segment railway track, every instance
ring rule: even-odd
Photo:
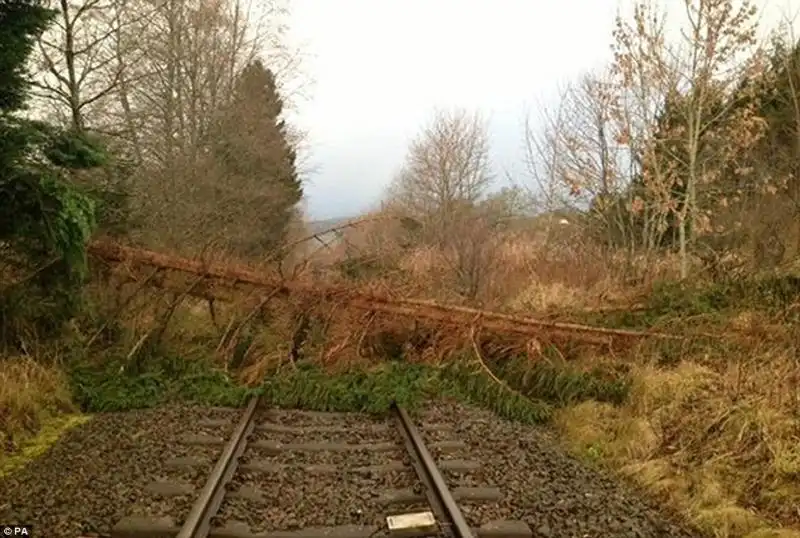
[[[186,483],[161,481],[148,488],[152,496],[194,498],[188,513],[134,514],[119,521],[110,534],[112,538],[412,538],[426,536],[457,538],[531,538],[531,530],[523,521],[476,521],[466,517],[458,505],[499,502],[503,494],[496,488],[448,484],[448,479],[480,468],[480,462],[457,459],[467,447],[455,438],[451,425],[425,424],[419,430],[405,410],[393,404],[387,421],[369,423],[348,414],[261,410],[257,398],[252,399],[225,442],[224,436],[201,434],[184,440],[189,457],[173,458],[171,469],[203,468],[201,460],[190,457],[193,451],[219,454],[199,493]],[[199,427],[208,430],[227,431],[232,425],[229,417],[204,421]],[[425,444],[423,432],[437,441]],[[455,457],[435,459],[432,453]]]

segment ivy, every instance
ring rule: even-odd
[[[46,8],[42,0],[16,0],[12,2],[0,2],[0,250],[11,276],[11,284],[0,289],[0,335],[6,343],[15,340],[17,333],[28,331],[23,320],[32,321],[39,328],[55,329],[55,325],[73,315],[79,298],[78,290],[86,271],[86,245],[97,225],[97,204],[92,196],[73,181],[75,170],[84,170],[106,165],[108,158],[103,146],[89,134],[62,129],[44,122],[30,120],[24,116],[25,101],[30,92],[31,82],[25,67],[37,39],[52,20],[55,12]],[[19,289],[14,282],[24,282],[25,289]]]
[[[49,213],[43,211],[43,216],[49,220],[50,241],[56,253],[67,261],[68,266],[79,272],[84,272],[86,265],[85,246],[89,240],[96,225],[96,202],[57,176],[45,175],[40,180],[41,193],[50,198],[54,202],[55,210]]]

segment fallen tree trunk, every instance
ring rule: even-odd
[[[325,300],[334,299],[344,307],[348,306],[362,310],[384,313],[462,327],[478,326],[494,333],[534,337],[545,335],[551,337],[575,339],[587,343],[611,346],[615,340],[626,340],[646,338],[682,340],[686,337],[656,332],[611,329],[570,323],[544,321],[501,313],[414,299],[400,298],[347,288],[327,285],[316,285],[294,281],[286,281],[260,273],[247,268],[214,266],[200,261],[177,257],[147,250],[128,247],[108,242],[93,242],[88,249],[90,254],[111,263],[129,263],[191,274],[204,279],[217,281],[225,287],[230,289],[240,283],[274,293],[303,296]],[[214,297],[215,285],[198,286],[204,298]]]

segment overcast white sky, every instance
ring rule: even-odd
[[[293,39],[304,44],[308,58],[304,67],[314,81],[308,100],[300,104],[298,122],[311,133],[312,163],[317,169],[306,188],[309,217],[319,219],[353,215],[375,204],[403,160],[408,142],[424,124],[435,106],[460,106],[482,111],[489,120],[496,171],[519,173],[525,110],[554,100],[560,86],[590,70],[600,67],[610,58],[611,29],[618,7],[626,8],[627,0],[528,0],[293,0],[290,26]],[[757,0],[757,5],[766,7],[765,24],[775,20],[789,9],[789,0],[769,0],[769,5]],[[666,0],[667,4],[681,10],[681,0]]]

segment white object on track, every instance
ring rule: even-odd
[[[408,513],[391,516],[387,516],[386,520],[388,529],[392,536],[401,536],[409,533],[415,535],[430,533],[436,533],[439,529],[433,513],[429,511],[424,512]]]

